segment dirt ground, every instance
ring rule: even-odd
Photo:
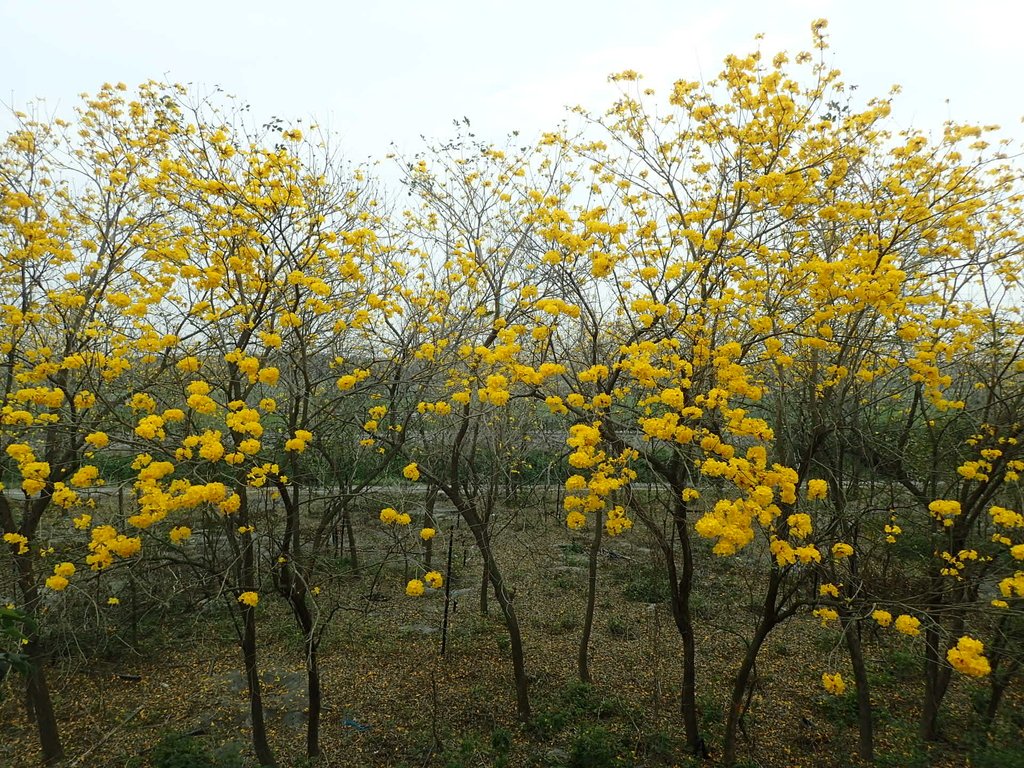
[[[610,739],[612,757],[582,765],[696,765],[684,751],[678,705],[680,642],[670,617],[656,557],[639,531],[603,542],[591,658],[593,687],[577,685],[577,654],[586,595],[588,533],[570,533],[558,521],[520,513],[497,538],[499,555],[523,628],[535,719],[529,728],[517,724],[507,637],[495,602],[486,617],[479,614],[480,565],[463,530],[454,537],[452,593],[444,658],[440,657],[443,589],[415,599],[404,596],[405,577],[416,570],[415,557],[367,567],[388,539],[369,522],[359,533],[366,568],[360,578],[344,577],[324,587],[320,604],[344,606],[334,614],[320,650],[323,680],[322,765],[358,768],[370,766],[558,766],[579,763],[588,743]],[[147,627],[134,648],[96,660],[87,649],[54,663],[49,670],[69,765],[96,768],[150,765],[154,746],[169,734],[186,734],[212,752],[240,754],[248,765],[248,702],[235,631],[222,604],[213,601],[197,611],[167,615]],[[777,629],[762,651],[741,743],[742,766],[854,766],[856,732],[853,696],[834,697],[822,691],[821,672],[841,670],[850,678],[839,634],[800,617]],[[697,623],[701,718],[713,764],[718,753],[729,686],[745,640],[753,631],[757,585],[741,557],[700,569],[694,604]],[[290,616],[270,594],[260,604],[261,663],[271,744],[282,766],[304,766],[306,693],[302,648]],[[879,711],[878,750],[881,765],[965,765],[965,756],[949,744],[926,753],[914,737],[918,650],[911,641],[866,639]],[[13,675],[0,688],[0,767],[38,766],[35,730],[26,720]],[[950,694],[951,712],[964,708],[968,689]],[[435,567],[442,566],[446,542],[439,535],[434,548]],[[1004,704],[1004,710],[1022,709],[1016,698]]]

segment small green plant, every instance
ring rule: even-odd
[[[725,713],[722,705],[718,700],[707,694],[699,696],[697,703],[697,710],[700,720],[701,730],[708,731],[715,729],[725,721]]]
[[[604,695],[596,688],[589,684],[576,681],[570,683],[553,697],[546,706],[535,713],[527,728],[534,738],[540,741],[549,741],[565,729],[570,722],[578,722],[582,720],[597,720],[626,714],[627,710],[623,702],[617,697]]]
[[[1024,766],[1024,745],[1020,742],[1018,729],[1012,723],[998,723],[991,733],[986,733],[978,729],[968,734],[965,740],[968,749],[969,765],[975,768],[1003,768],[1009,766]]]
[[[567,721],[566,713],[555,710],[538,711],[530,720],[527,729],[533,738],[539,741],[550,741],[565,728]]]
[[[619,617],[612,617],[608,622],[608,628],[609,634],[613,637],[626,640],[631,639],[634,635],[633,628],[629,622]]]
[[[828,722],[837,724],[847,727],[855,726],[858,719],[858,712],[856,692],[852,687],[840,696],[824,694],[820,697],[820,707]]]
[[[150,767],[155,768],[241,768],[243,761],[239,752],[231,747],[212,750],[198,738],[187,734],[178,734],[172,733],[164,736],[153,749],[150,755]]]
[[[886,727],[886,738],[884,747],[880,746],[876,755],[876,765],[894,768],[925,768],[931,764],[931,760],[928,749],[919,737],[917,723],[901,719],[893,718]]]
[[[621,764],[618,759],[623,750],[623,746],[619,738],[607,729],[600,726],[595,726],[583,730],[576,738],[573,743],[569,763],[570,768],[604,768]]]
[[[630,602],[658,603],[667,601],[670,595],[670,590],[666,575],[661,569],[649,565],[632,572],[628,581],[624,584],[622,592],[624,598]]]
[[[469,737],[462,740],[456,753],[450,756],[445,764],[445,768],[467,768],[475,763],[474,759],[480,749],[480,745],[475,737]]]
[[[904,681],[914,679],[921,673],[921,662],[919,656],[912,652],[898,648],[891,651],[888,656],[889,667],[893,676],[898,680]]]
[[[576,630],[578,625],[577,619],[575,616],[566,614],[559,619],[554,626],[559,633],[567,633]]]
[[[27,673],[29,668],[28,658],[21,651],[26,631],[31,631],[34,627],[32,620],[24,614],[12,608],[0,607],[0,664],[0,680],[3,680],[11,669],[23,673]]]
[[[642,735],[637,745],[637,754],[661,763],[676,763],[676,758],[679,748],[670,735],[663,731],[655,731]]]
[[[494,768],[506,768],[509,762],[509,758],[512,742],[512,737],[510,732],[506,729],[497,726],[492,732],[490,741]]]

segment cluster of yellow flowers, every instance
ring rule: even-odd
[[[141,438],[148,440],[161,440],[165,438],[166,434],[164,428],[165,421],[163,417],[155,414],[149,414],[141,418],[134,430],[135,434]]]
[[[407,513],[400,513],[394,509],[389,507],[381,510],[379,517],[380,521],[386,525],[395,524],[405,526],[411,524],[411,516]]]
[[[498,374],[487,375],[484,387],[478,389],[477,394],[480,401],[486,403],[497,406],[505,406],[509,401],[511,394],[508,388],[509,385],[508,380],[504,375]]]
[[[249,487],[260,488],[266,484],[267,480],[276,478],[282,482],[287,482],[287,476],[281,475],[279,465],[275,463],[265,463],[259,466],[253,466],[249,471],[247,475],[247,483]]]
[[[37,461],[32,449],[25,443],[13,443],[7,446],[6,452],[17,464],[22,477],[21,486],[26,495],[33,495],[39,493],[45,489],[47,481],[50,475],[50,466],[48,462]]]
[[[820,479],[812,479],[808,481],[807,488],[807,500],[818,500],[825,499],[827,495],[828,489],[827,481]]]
[[[894,625],[895,629],[903,634],[910,636],[918,636],[920,633],[920,620],[915,617],[906,614],[902,614],[896,617]]]
[[[417,406],[417,411],[422,414],[431,413],[440,416],[446,416],[450,414],[452,410],[451,405],[445,400],[434,402],[420,402]],[[363,425],[367,431],[373,431],[376,427],[376,421],[370,421]]]
[[[954,523],[954,518],[961,514],[961,506],[959,501],[939,499],[929,503],[928,508],[934,518],[942,523],[946,527],[951,527]]]
[[[312,441],[313,437],[309,431],[301,429],[296,429],[294,436],[286,441],[284,447],[284,451],[293,451],[299,453],[304,452],[308,443]]]
[[[597,449],[600,440],[599,421],[589,425],[579,424],[571,426],[569,431],[570,435],[565,442],[575,450],[569,455],[568,460],[571,466],[581,469],[588,468],[605,460],[605,452]]]
[[[423,579],[411,579],[406,586],[406,594],[411,597],[418,597],[423,595],[427,586],[433,589],[439,589],[443,586],[444,580],[442,574],[437,571],[429,571],[424,575]]]
[[[260,412],[253,408],[246,407],[244,403],[234,401],[228,404],[230,411],[225,417],[225,422],[228,428],[240,435],[248,435],[258,440],[265,430],[260,422]]]
[[[16,547],[16,553],[20,555],[29,553],[28,538],[21,534],[13,532],[3,533],[3,540],[13,547]]]
[[[355,369],[352,373],[343,375],[338,378],[336,383],[338,390],[345,391],[352,389],[359,383],[367,379],[371,373],[369,369]]]
[[[104,432],[99,431],[88,434],[85,438],[85,443],[92,448],[101,449],[109,445],[109,436]]]
[[[225,361],[234,364],[240,373],[246,376],[250,384],[257,382],[271,386],[276,385],[279,379],[279,369],[275,367],[269,367],[261,368],[259,359],[255,357],[246,355],[239,350],[235,350],[225,355]],[[264,338],[264,343],[269,338],[274,341],[273,335]]]
[[[961,673],[974,677],[984,677],[992,671],[989,661],[983,656],[984,646],[981,642],[968,636],[962,636],[958,641],[956,646],[947,650],[947,659],[951,665]]]
[[[825,607],[816,609],[812,612],[814,616],[821,619],[821,626],[827,626],[829,622],[837,620],[839,616],[838,612],[834,609]]]
[[[54,591],[60,591],[64,589],[69,585],[69,581],[76,571],[74,564],[67,562],[63,562],[54,566],[52,575],[47,578],[45,582],[46,587]]]
[[[836,542],[832,548],[832,554],[834,559],[839,560],[844,558],[851,557],[854,553],[854,548],[846,542]]]
[[[213,414],[217,408],[217,404],[209,395],[213,388],[206,382],[202,380],[195,380],[186,385],[186,403],[189,408],[201,414]]]
[[[846,689],[846,685],[840,673],[823,673],[822,678],[822,683],[825,690],[834,695],[838,696],[843,694]]]
[[[890,544],[895,544],[898,536],[902,533],[902,528],[895,523],[895,518],[893,518],[890,523],[885,525],[884,532],[886,535],[886,542]]]
[[[576,530],[586,526],[586,514],[607,510],[604,525],[606,532],[613,537],[631,529],[633,523],[626,513],[624,507],[618,504],[610,506],[607,500],[637,477],[630,464],[638,457],[638,451],[627,446],[617,455],[609,456],[597,447],[600,442],[599,421],[589,425],[573,425],[566,443],[576,449],[569,457],[569,463],[576,467],[590,469],[590,479],[579,474],[570,475],[565,484],[567,493],[562,504],[567,513],[566,524],[571,529]],[[579,491],[586,491],[586,495],[580,495]]]
[[[1000,591],[1004,598],[1024,598],[1024,571],[1017,571],[1013,576],[1005,577],[1000,581],[998,586]]]
[[[962,572],[966,568],[969,561],[979,561],[979,555],[977,551],[973,549],[964,549],[955,554],[945,551],[940,552],[939,555],[947,564],[939,571],[943,575],[952,577],[962,581]],[[990,558],[980,558],[984,561]]]
[[[118,533],[111,525],[101,525],[92,529],[90,541],[88,547],[90,553],[86,558],[86,563],[94,570],[103,570],[113,564],[113,556],[116,555],[121,558],[128,558],[133,556],[141,550],[141,540],[137,537],[127,537]]]

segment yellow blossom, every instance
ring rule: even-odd
[[[974,677],[984,677],[992,671],[989,661],[983,656],[984,646],[981,642],[968,636],[962,636],[958,641],[956,646],[947,650],[947,659],[953,667],[963,674]]]
[[[843,542],[838,542],[832,546],[832,554],[835,559],[841,559],[852,556],[854,552],[853,546]]]
[[[808,500],[818,500],[826,498],[828,489],[828,482],[822,479],[810,479],[807,484],[807,496]]]
[[[905,614],[902,614],[896,617],[894,625],[895,629],[903,634],[910,636],[916,636],[920,634],[920,620],[916,618]]]
[[[822,678],[822,683],[825,690],[832,694],[837,696],[841,695],[845,692],[846,688],[845,682],[840,673],[831,674],[827,673],[823,673]]]
[[[63,591],[69,584],[69,580],[63,576],[57,575],[52,575],[45,580],[45,587],[54,591]]]

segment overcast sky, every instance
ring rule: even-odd
[[[1024,46],[1017,40],[1024,27],[1024,4],[1013,0],[739,0],[732,2],[677,0],[517,0],[508,3],[485,0],[368,1],[181,0],[155,3],[144,0],[0,0],[0,103],[22,107],[33,98],[46,98],[48,111],[69,112],[81,91],[95,91],[104,81],[134,84],[151,78],[191,84],[203,92],[219,86],[245,100],[259,117],[314,118],[339,134],[349,158],[382,157],[392,140],[409,152],[419,148],[418,136],[447,137],[454,118],[469,117],[479,134],[496,140],[515,128],[529,134],[556,125],[568,103],[601,110],[612,98],[605,75],[628,68],[643,72],[654,87],[682,78],[713,78],[726,54],[751,51],[756,33],[763,32],[762,51],[799,51],[810,46],[809,22],[818,17],[828,18],[833,62],[864,96],[884,95],[895,82],[904,87],[895,112],[897,125],[937,129],[946,118],[1001,124],[1012,136],[1022,137]]]

